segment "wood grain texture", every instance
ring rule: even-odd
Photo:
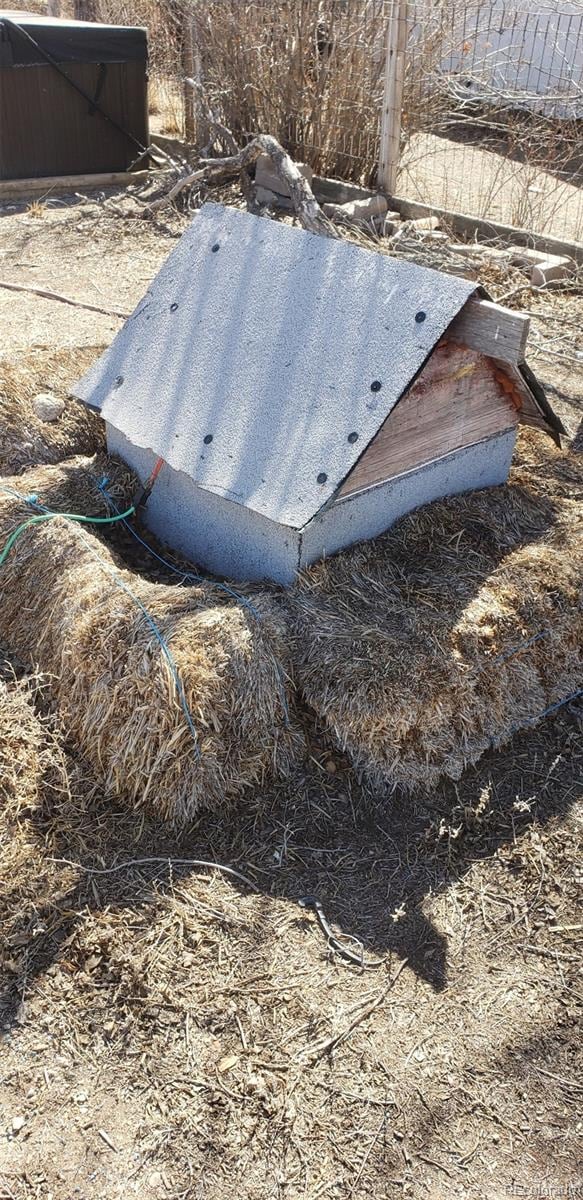
[[[37,194],[44,195],[52,195],[80,190],[92,190],[107,187],[117,187],[134,185],[147,179],[149,171],[123,172],[58,176],[6,180],[0,180],[0,201],[5,199],[24,198]]]
[[[409,24],[409,9],[408,0],[394,0],[389,10],[387,24],[384,90],[381,113],[380,150],[378,177],[379,186],[389,194],[395,190],[400,156],[401,128],[406,55]]]
[[[96,111],[91,112],[89,104],[69,83],[50,66],[41,64],[0,70],[0,179],[9,180],[125,171],[137,155],[136,145]],[[145,63],[141,62],[108,63],[103,76],[98,63],[68,63],[64,68],[71,80],[91,96],[98,95],[100,108],[143,145],[148,145],[147,87]]]
[[[447,338],[508,363],[518,363],[524,361],[526,344],[529,328],[529,317],[505,308],[490,301],[472,297],[466,303],[447,331]]]
[[[471,349],[441,341],[415,382],[399,402],[339,490],[339,498],[387,480],[516,425],[519,415],[515,395],[496,377],[500,370],[483,355]]]

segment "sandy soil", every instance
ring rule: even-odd
[[[126,1197],[221,1200],[235,1191],[246,1200],[385,1200],[577,1195],[583,1186],[579,1149],[581,1094],[576,1016],[580,1008],[580,849],[576,804],[583,776],[581,717],[573,705],[483,761],[457,785],[444,785],[428,801],[403,803],[397,795],[376,806],[363,797],[348,765],[322,738],[313,738],[310,758],[293,783],[220,820],[201,818],[182,842],[102,796],[84,765],[65,753],[61,785],[41,779],[38,803],[16,813],[0,811],[0,1200],[121,1200]],[[0,218],[0,277],[47,287],[104,308],[132,309],[174,243],[181,219],[159,228],[103,215],[97,205],[60,205],[37,216],[15,211]],[[583,351],[576,293],[534,295],[527,290],[513,299],[533,311],[532,359],[573,436],[580,435],[583,389],[576,353]],[[35,348],[68,348],[72,384],[76,367],[69,348],[105,345],[119,326],[117,319],[0,289],[3,357],[21,357]],[[257,892],[186,864],[142,863],[102,875],[62,861],[105,868],[154,855],[227,862],[251,877]],[[319,897],[338,935],[379,965],[364,971],[333,955],[313,914],[297,904],[308,893]],[[489,275],[485,283],[500,296],[518,283]],[[39,713],[47,708],[42,692],[33,699]]]
[[[116,218],[103,219],[96,204],[72,204],[60,199],[39,204],[28,211],[15,206],[11,213],[6,205],[0,223],[0,279],[53,290],[95,306],[131,312],[173,245],[172,233]],[[12,352],[33,346],[62,347],[109,343],[122,323],[119,319],[62,305],[37,297],[19,295],[0,289],[0,319],[2,330],[2,353]]]
[[[410,199],[568,240],[583,242],[583,190],[532,164],[518,162],[502,154],[428,134],[419,133],[410,138],[401,161],[398,194]]]

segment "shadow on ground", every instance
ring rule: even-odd
[[[252,928],[262,955],[266,955],[262,917],[272,898],[289,902],[298,923],[309,921],[298,901],[307,894],[317,896],[337,934],[353,952],[360,943],[365,960],[408,959],[408,968],[438,991],[448,987],[447,941],[424,912],[424,903],[459,879],[478,861],[512,849],[519,835],[534,821],[544,824],[567,813],[576,796],[583,763],[578,714],[574,706],[536,729],[516,736],[503,750],[489,752],[457,785],[449,782],[418,804],[397,794],[374,802],[359,790],[347,765],[321,742],[313,745],[309,768],[290,785],[269,792],[258,806],[242,806],[224,815],[204,814],[181,840],[104,797],[65,799],[56,810],[49,791],[44,806],[20,815],[42,855],[100,869],[143,858],[200,859],[230,865],[251,878],[262,898]],[[106,875],[82,873],[74,887],[40,884],[35,894],[34,872],[25,904],[22,879],[6,882],[1,894],[5,920],[11,924],[10,944],[18,946],[18,966],[12,961],[0,1000],[0,1027],[6,1032],[18,1016],[20,1005],[35,978],[47,971],[88,911],[132,906],[146,917],[155,887],[158,895],[188,877],[194,868],[177,862],[140,864]],[[316,960],[331,953],[320,927],[313,921],[307,947]],[[245,884],[228,881],[245,894]]]

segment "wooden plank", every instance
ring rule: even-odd
[[[557,437],[557,432],[553,432],[553,427],[538,407],[534,397],[521,374],[519,368],[496,360],[491,360],[498,378],[505,377],[505,390],[510,386],[514,395],[514,400],[519,412],[519,423],[530,426],[553,436],[556,443],[560,446],[560,441]]]
[[[191,80],[200,83],[200,56],[197,52],[194,9],[187,5],[182,9],[182,68],[183,82],[182,86],[183,104],[184,132],[185,140],[190,147],[197,143],[197,113],[199,101],[199,94],[191,84]]]
[[[389,479],[457,450],[515,426],[519,415],[515,401],[496,378],[495,369],[486,357],[470,349],[441,342],[415,382],[386,420],[380,430],[338,492],[338,499]]]
[[[504,362],[515,364],[524,361],[526,344],[530,322],[527,316],[504,308],[493,302],[472,297],[464,306],[458,316],[447,330],[447,338]]]
[[[571,257],[579,264],[583,263],[583,243],[573,242],[488,220],[471,216],[437,206],[409,200],[404,197],[398,197],[391,194],[389,198],[389,207],[399,211],[403,219],[414,219],[434,215],[454,232],[474,240],[477,236],[485,242],[502,239],[510,244],[517,244],[533,248],[545,253]],[[319,201],[343,203],[349,200],[369,198],[374,192],[358,185],[347,184],[342,181],[315,175],[313,182],[313,191]]]
[[[325,202],[344,203],[357,199],[370,199],[375,193],[370,189],[340,180],[314,175],[312,182],[312,189],[321,205]]]
[[[568,256],[583,265],[583,243],[568,241],[548,235],[535,234],[531,231],[447,209],[391,195],[389,199],[389,207],[398,210],[403,218],[408,219],[434,215],[440,218],[444,226],[472,240],[477,236],[482,240],[502,239],[509,244],[518,244],[561,256]],[[318,181],[316,177],[315,182],[317,195]]]
[[[145,180],[148,176],[147,170],[137,172],[117,172],[8,180],[0,180],[0,201],[15,198],[24,199],[32,195],[51,195],[84,190],[100,189],[112,187],[127,186]]]
[[[380,151],[378,175],[379,186],[389,193],[395,191],[400,155],[401,125],[405,64],[408,30],[408,0],[392,0],[387,23],[384,92],[381,114]]]

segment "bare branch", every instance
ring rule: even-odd
[[[337,232],[323,213],[307,181],[301,174],[291,158],[273,136],[260,134],[256,136],[236,155],[221,159],[201,159],[201,164],[211,169],[243,169],[254,163],[261,154],[268,154],[278,175],[288,187],[294,211],[304,228],[310,231],[332,237],[338,237]]]
[[[210,151],[217,137],[220,138],[225,148],[233,155],[237,155],[240,149],[231,131],[224,125],[217,120],[212,111],[208,102],[203,86],[198,82],[192,78],[186,77],[183,82],[198,93],[198,97],[204,112],[204,119],[215,135],[209,146]]]
[[[243,149],[228,157],[218,158],[201,158],[199,169],[180,178],[164,196],[150,204],[146,212],[152,213],[172,202],[183,190],[204,179],[209,173],[246,172],[262,153],[269,155],[277,174],[289,189],[293,210],[303,227],[312,232],[336,238],[338,233],[322,211],[307,181],[301,174],[291,158],[276,139],[269,135],[257,135]]]

